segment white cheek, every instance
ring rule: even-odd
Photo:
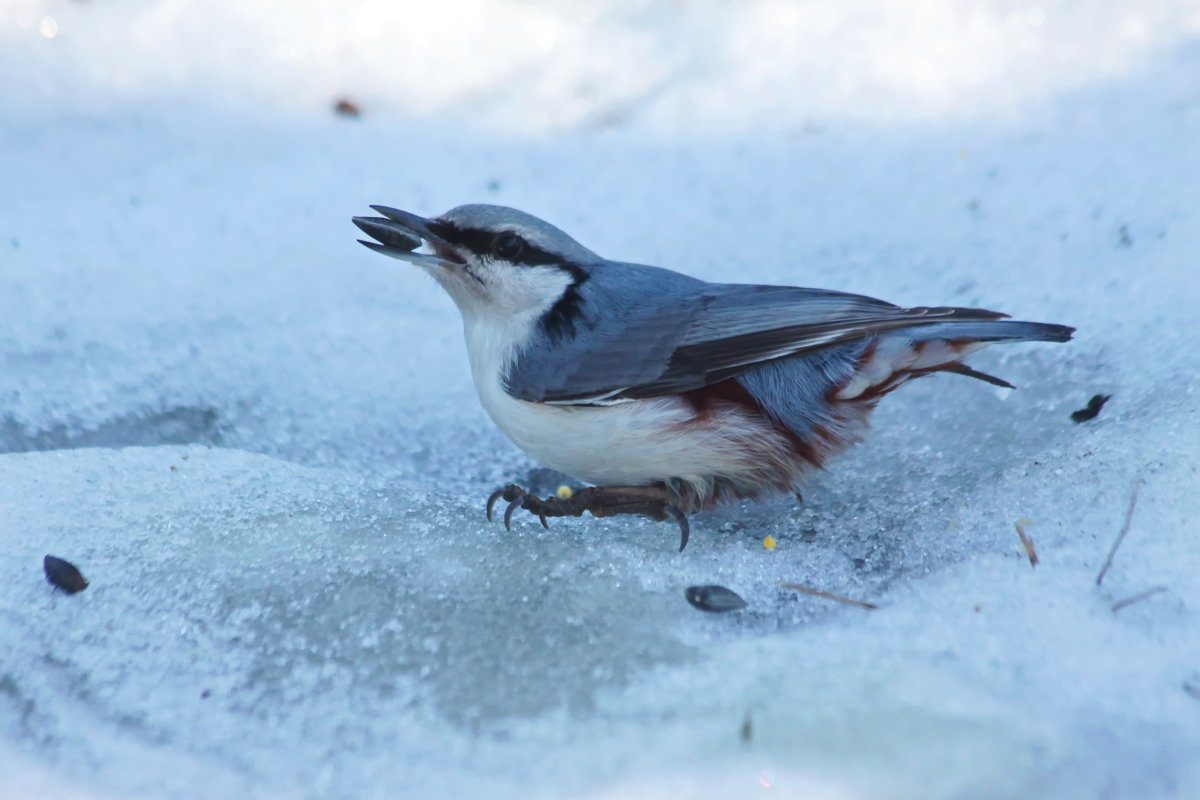
[[[518,266],[486,260],[473,262],[470,273],[456,268],[436,268],[428,270],[456,303],[466,322],[491,320],[491,324],[499,330],[511,327],[509,318],[515,316],[523,319],[532,313],[534,320],[555,304],[572,283],[571,275],[557,268],[548,266]]]
[[[506,263],[484,262],[480,267],[480,274],[485,284],[485,295],[496,314],[519,314],[529,311],[536,311],[539,315],[554,305],[572,283],[571,276],[559,268],[547,266],[514,266]]]

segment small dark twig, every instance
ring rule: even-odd
[[[1015,526],[1018,535],[1029,560],[1031,567],[1036,567],[1039,562],[1039,559],[1034,546],[1033,540],[1025,532],[1021,522],[1017,522]]]
[[[1071,420],[1076,423],[1082,423],[1095,418],[1110,398],[1111,400],[1111,395],[1107,395],[1097,394],[1092,397],[1084,408],[1075,411],[1070,414]]]
[[[1132,518],[1137,502],[1139,491],[1142,483],[1140,479],[1135,479],[1123,526],[1112,546],[1096,578],[1096,585],[1100,586],[1106,573],[1111,566],[1113,559],[1129,530]]]
[[[1135,594],[1117,602],[1112,605],[1111,609],[1114,613],[1128,606],[1146,599],[1167,590],[1167,586],[1156,586]]]
[[[781,583],[780,588],[792,590],[810,595],[828,599],[845,604],[869,610],[878,609],[877,605],[866,602],[853,599],[833,593],[799,584]]]

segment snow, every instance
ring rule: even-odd
[[[1192,3],[743,2],[738,4],[593,2],[585,12],[541,2],[362,4],[17,0],[0,8],[0,286],[0,798],[730,797],[941,798],[1200,797],[1200,579],[1195,572],[1200,383],[1194,344],[1200,253],[1200,13]],[[487,524],[481,506],[489,491],[511,480],[556,484],[490,426],[474,397],[454,306],[432,282],[357,245],[349,218],[378,202],[432,215],[464,202],[499,202],[540,214],[603,255],[671,266],[708,279],[788,283],[858,291],[899,303],[977,305],[1080,328],[1074,343],[989,349],[972,362],[1022,387],[1013,393],[951,376],[916,382],[881,405],[873,436],[813,482],[802,508],[787,498],[700,515],[682,556],[672,526],[624,518]],[[691,608],[683,589],[712,582],[738,591],[750,607],[720,616]],[[92,584],[74,597],[52,589],[40,572],[45,553],[75,562]],[[1135,479],[1143,482],[1128,534],[1100,587],[1095,577],[1124,520]],[[871,612],[779,589],[798,582],[880,605]],[[1114,396],[1095,420],[1076,425],[1068,417],[1097,392]],[[1022,519],[1041,560],[1031,568],[1013,527]],[[362,106],[357,120],[332,114],[340,96]],[[1160,585],[1165,590],[1114,612],[1115,603]]]

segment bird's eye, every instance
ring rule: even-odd
[[[493,241],[491,246],[491,250],[494,255],[499,258],[510,261],[515,261],[520,255],[524,249],[525,245],[524,241],[518,236],[510,232],[498,235]]]

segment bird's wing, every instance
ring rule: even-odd
[[[654,379],[628,387],[620,396],[628,398],[646,398],[698,388],[735,376],[758,365],[851,341],[867,339],[885,332],[943,322],[989,321],[1005,318],[1005,314],[979,309],[944,307],[903,308],[870,297],[830,291],[787,287],[727,285],[719,288],[677,344],[665,369]]]
[[[518,356],[507,374],[506,386],[512,395],[530,401],[563,404],[599,404],[685,392],[733,377],[758,365],[849,341],[864,339],[887,331],[935,323],[996,320],[1006,315],[978,309],[952,308],[903,308],[865,296],[804,288],[674,281],[633,272],[592,281],[581,288],[580,317],[573,333],[558,340],[539,336]]]

